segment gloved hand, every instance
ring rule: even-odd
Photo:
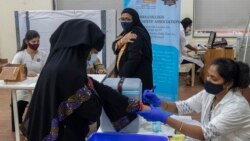
[[[142,101],[145,103],[147,103],[154,106],[155,107],[160,107],[161,105],[161,101],[156,95],[153,91],[154,90],[144,90],[142,98]]]
[[[166,111],[164,111],[160,108],[158,108],[151,106],[151,110],[145,110],[138,112],[138,114],[146,119],[146,120],[151,121],[159,121],[165,124],[166,124],[167,120],[172,114]]]

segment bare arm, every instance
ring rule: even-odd
[[[173,102],[168,102],[162,101],[161,104],[161,108],[172,113],[178,114],[178,110],[175,103]]]
[[[194,125],[187,124],[182,122],[170,117],[171,118],[168,118],[166,123],[173,128],[178,131],[190,137],[201,140],[205,140],[202,130],[202,128],[198,126]]]
[[[184,46],[193,51],[198,51],[198,49],[197,48],[192,46],[193,45],[187,44],[189,45]]]

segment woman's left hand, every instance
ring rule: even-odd
[[[147,90],[144,90],[142,97],[143,102],[154,106],[156,107],[160,107],[161,105],[161,101],[156,95],[151,88],[149,91],[149,89],[145,89]]]
[[[151,106],[151,110],[143,110],[137,113],[139,114],[139,115],[143,117],[147,120],[150,121],[159,121],[165,124],[166,124],[167,120],[172,114],[166,111],[164,111],[160,108],[154,107]]]
[[[137,35],[134,33],[130,32],[128,33],[123,37],[121,39],[121,43],[125,44],[131,42],[129,43],[134,42],[133,40],[137,38]]]

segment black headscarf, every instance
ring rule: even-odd
[[[151,39],[149,34],[147,30],[141,22],[140,19],[139,15],[137,11],[131,8],[125,8],[122,12],[121,14],[127,13],[131,15],[132,17],[132,21],[133,19],[132,24],[133,24],[130,30],[128,31],[123,30],[121,34],[119,35],[124,35],[129,32],[132,32],[140,36],[142,36],[142,37],[144,41],[143,41],[145,45],[146,47],[147,45],[148,50],[145,50],[144,56],[145,55],[152,63],[152,54],[151,43]]]
[[[84,45],[88,46],[90,48],[96,48],[99,52],[102,48],[104,43],[104,35],[98,26],[94,23],[90,21],[81,19],[74,19],[65,22],[59,26],[55,32],[52,35],[50,39],[51,47],[51,51],[63,48],[77,46],[81,44]]]
[[[121,14],[127,13],[131,15],[132,17],[132,21],[133,19],[132,23],[133,25],[130,31],[127,31],[128,32],[132,31],[134,29],[139,27],[142,28],[147,35],[148,36],[150,37],[148,32],[142,23],[141,23],[139,15],[137,11],[131,8],[125,8],[122,12]],[[123,31],[122,33],[123,35],[126,31]],[[149,39],[150,41],[150,38]]]
[[[51,48],[49,56],[47,61],[40,75],[34,90],[27,117],[29,120],[28,135],[28,139],[32,141],[38,140],[40,141],[44,139],[46,135],[50,133],[52,126],[52,122],[55,117],[58,117],[58,110],[63,101],[77,100],[75,96],[76,92],[78,93],[79,89],[80,89],[86,86],[87,80],[86,68],[87,58],[91,49],[94,48],[100,51],[103,47],[104,41],[105,36],[100,29],[96,24],[90,21],[81,19],[75,19],[73,20],[69,20],[60,25],[52,35],[50,39],[51,44]],[[90,108],[97,107],[98,101],[92,98],[84,103]],[[84,124],[78,117],[79,122],[77,121],[74,129],[79,129],[78,127],[88,126],[88,123]],[[74,116],[75,112],[69,117],[67,117],[62,121],[65,122],[70,121],[70,118],[74,117],[73,119],[77,120],[78,116]],[[95,118],[100,115],[89,115],[87,116],[92,116],[87,118]],[[82,131],[83,133],[88,131]]]
[[[99,51],[103,48],[105,35],[102,32],[96,24],[90,21],[81,19],[72,19],[74,20],[69,20],[60,25],[52,35],[50,39],[51,46],[50,51],[50,56],[59,49],[67,48],[82,45],[84,45],[84,48],[89,49],[94,48],[98,50]]]

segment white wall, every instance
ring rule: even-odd
[[[14,11],[21,10],[52,10],[52,0],[0,0],[0,7],[1,5],[0,12],[0,18],[1,16],[0,25],[0,58],[8,58],[10,63],[17,50],[16,39],[16,31],[15,22]]]
[[[0,58],[8,58],[10,62],[11,61],[16,51],[16,37],[15,26],[14,11],[19,10],[52,10],[52,0],[0,0],[0,6],[1,4],[0,13],[0,18],[1,16],[0,25]],[[181,0],[181,19],[188,17],[192,19],[193,21],[193,0]],[[205,41],[208,39],[204,38],[190,38],[190,43],[195,42]],[[117,3],[114,3],[114,10],[118,8],[122,5],[115,5]],[[120,10],[117,15],[120,16]],[[120,27],[118,27],[119,31]]]
[[[16,36],[14,11],[21,10],[51,10],[52,8],[52,0],[0,0],[0,6],[1,4],[0,12],[0,16],[2,20],[0,20],[0,58],[8,58],[10,62],[11,61],[16,52]],[[193,20],[193,0],[181,0],[181,19],[185,17],[189,17]],[[114,9],[118,9],[123,6],[121,5],[115,5],[118,3],[114,3]],[[120,16],[120,10],[117,15]],[[118,27],[118,31],[119,29],[121,27]]]
[[[181,20],[186,17],[188,17],[192,19],[193,20],[194,20],[193,16],[195,15],[193,15],[194,9],[193,4],[194,0],[181,0],[181,18],[180,18]],[[192,36],[188,37],[189,42],[192,44],[197,44],[199,42],[207,42],[207,38],[192,38]],[[230,43],[236,42],[236,38],[227,38],[227,41]]]
[[[184,18],[188,17],[193,20],[193,0],[181,0],[181,15],[180,20],[184,19]],[[189,43],[193,44],[194,41],[195,43],[195,39],[192,38],[192,36],[190,36],[186,39],[188,39]]]
[[[193,19],[193,0],[181,0],[181,20],[186,17],[188,17],[192,19]]]

